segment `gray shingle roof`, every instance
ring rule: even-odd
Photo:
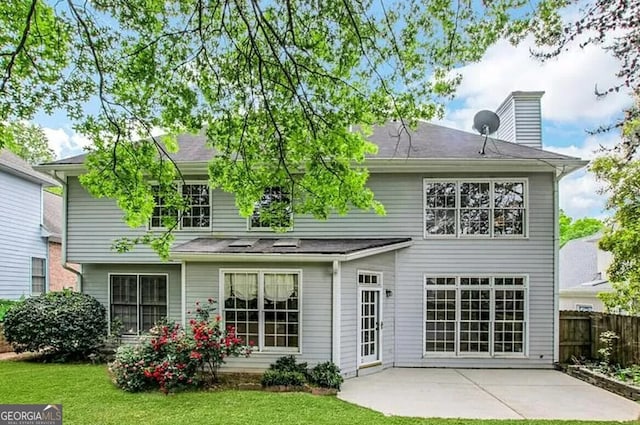
[[[601,235],[597,234],[569,241],[559,250],[559,288],[571,288],[582,284],[582,283],[594,281],[598,278],[597,260],[598,244]]]
[[[374,248],[384,247],[411,241],[411,238],[357,239],[319,239],[275,238],[247,238],[242,240],[229,238],[214,238],[200,237],[172,248],[172,253],[223,254],[343,254],[351,254],[356,252]]]
[[[35,171],[30,164],[12,152],[6,149],[0,149],[0,170],[3,170],[9,173],[25,179],[31,181],[42,184],[46,186],[58,186],[58,183],[48,175]]]
[[[400,131],[400,122],[390,122],[384,125],[375,127],[369,140],[378,146],[378,154],[370,157],[378,159],[478,159],[482,158],[497,159],[514,159],[569,160],[578,159],[572,157],[491,138],[487,142],[485,155],[479,154],[485,137],[476,134],[429,123],[421,122],[415,129],[407,131]],[[213,156],[214,151],[206,146],[206,139],[204,135],[183,134],[178,136],[180,151],[170,156],[177,162],[190,162],[207,161]],[[82,164],[87,154],[83,154],[53,162],[52,164]]]

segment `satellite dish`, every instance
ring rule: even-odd
[[[496,132],[500,125],[500,120],[497,114],[491,111],[487,110],[481,110],[475,114],[473,122],[473,128],[481,134],[487,136]]]

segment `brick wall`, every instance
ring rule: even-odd
[[[49,246],[49,291],[57,291],[66,288],[77,289],[77,275],[63,267],[61,262],[62,256],[62,251],[61,244],[49,241]],[[71,267],[78,270],[78,266],[74,264],[67,264]]]

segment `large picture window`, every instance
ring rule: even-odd
[[[526,181],[522,179],[508,179],[444,180],[424,179],[424,237],[437,236],[460,237],[501,237],[518,236],[522,237],[526,235]]]
[[[179,229],[199,229],[210,228],[211,224],[211,196],[209,187],[206,183],[186,184],[176,185],[176,189],[182,196],[186,204],[187,208],[183,213],[179,224],[178,225]],[[167,217],[175,217],[177,213],[175,210],[167,206],[165,200],[157,192],[157,186],[153,187],[155,204],[150,223],[150,228],[155,229],[164,228],[164,219]]]
[[[498,277],[442,277],[426,276],[425,281],[425,339],[424,352],[429,353],[444,353],[454,356],[474,355],[496,355],[521,354],[525,352],[525,342],[527,289],[525,277],[520,276]]]
[[[222,278],[224,283],[222,289],[222,299],[224,300],[223,313],[225,324],[234,326],[237,334],[246,343],[251,343],[261,351],[299,351],[300,343],[300,272],[278,271],[222,271]]]
[[[167,317],[167,275],[119,274],[111,274],[110,279],[111,309],[110,319],[112,323],[116,320],[121,321],[124,334],[137,334],[149,330],[154,324]]]

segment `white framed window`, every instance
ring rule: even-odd
[[[246,270],[221,270],[220,298],[222,302],[222,316],[226,325],[234,326],[237,334],[246,343],[254,345],[258,351],[300,352],[301,344],[301,280],[302,272],[298,270]]]
[[[291,201],[288,192],[281,187],[266,188],[261,199],[256,203],[253,214],[248,220],[249,230],[290,229],[293,225]]]
[[[435,354],[450,356],[486,356],[525,355],[527,342],[526,330],[527,324],[527,276],[424,276],[424,351],[426,355]]]
[[[425,178],[423,182],[424,204],[424,237],[481,237],[488,238],[527,237],[527,179],[438,179]]]
[[[176,184],[176,189],[182,196],[188,208],[182,214],[178,229],[183,230],[192,230],[209,229],[211,226],[211,191],[207,183],[203,182],[188,182]],[[164,229],[164,217],[175,217],[177,213],[174,209],[167,207],[162,196],[157,195],[157,186],[153,186],[155,205],[149,225],[149,229]]]
[[[586,312],[590,312],[594,310],[593,304],[589,304],[577,303],[575,305],[575,310],[580,311]]]
[[[168,306],[168,275],[164,274],[109,274],[110,308],[110,321],[119,320],[122,325],[124,334],[139,334],[148,330],[156,323],[167,318]]]
[[[31,295],[38,295],[46,292],[47,285],[46,284],[47,266],[46,259],[35,257],[31,257]]]

